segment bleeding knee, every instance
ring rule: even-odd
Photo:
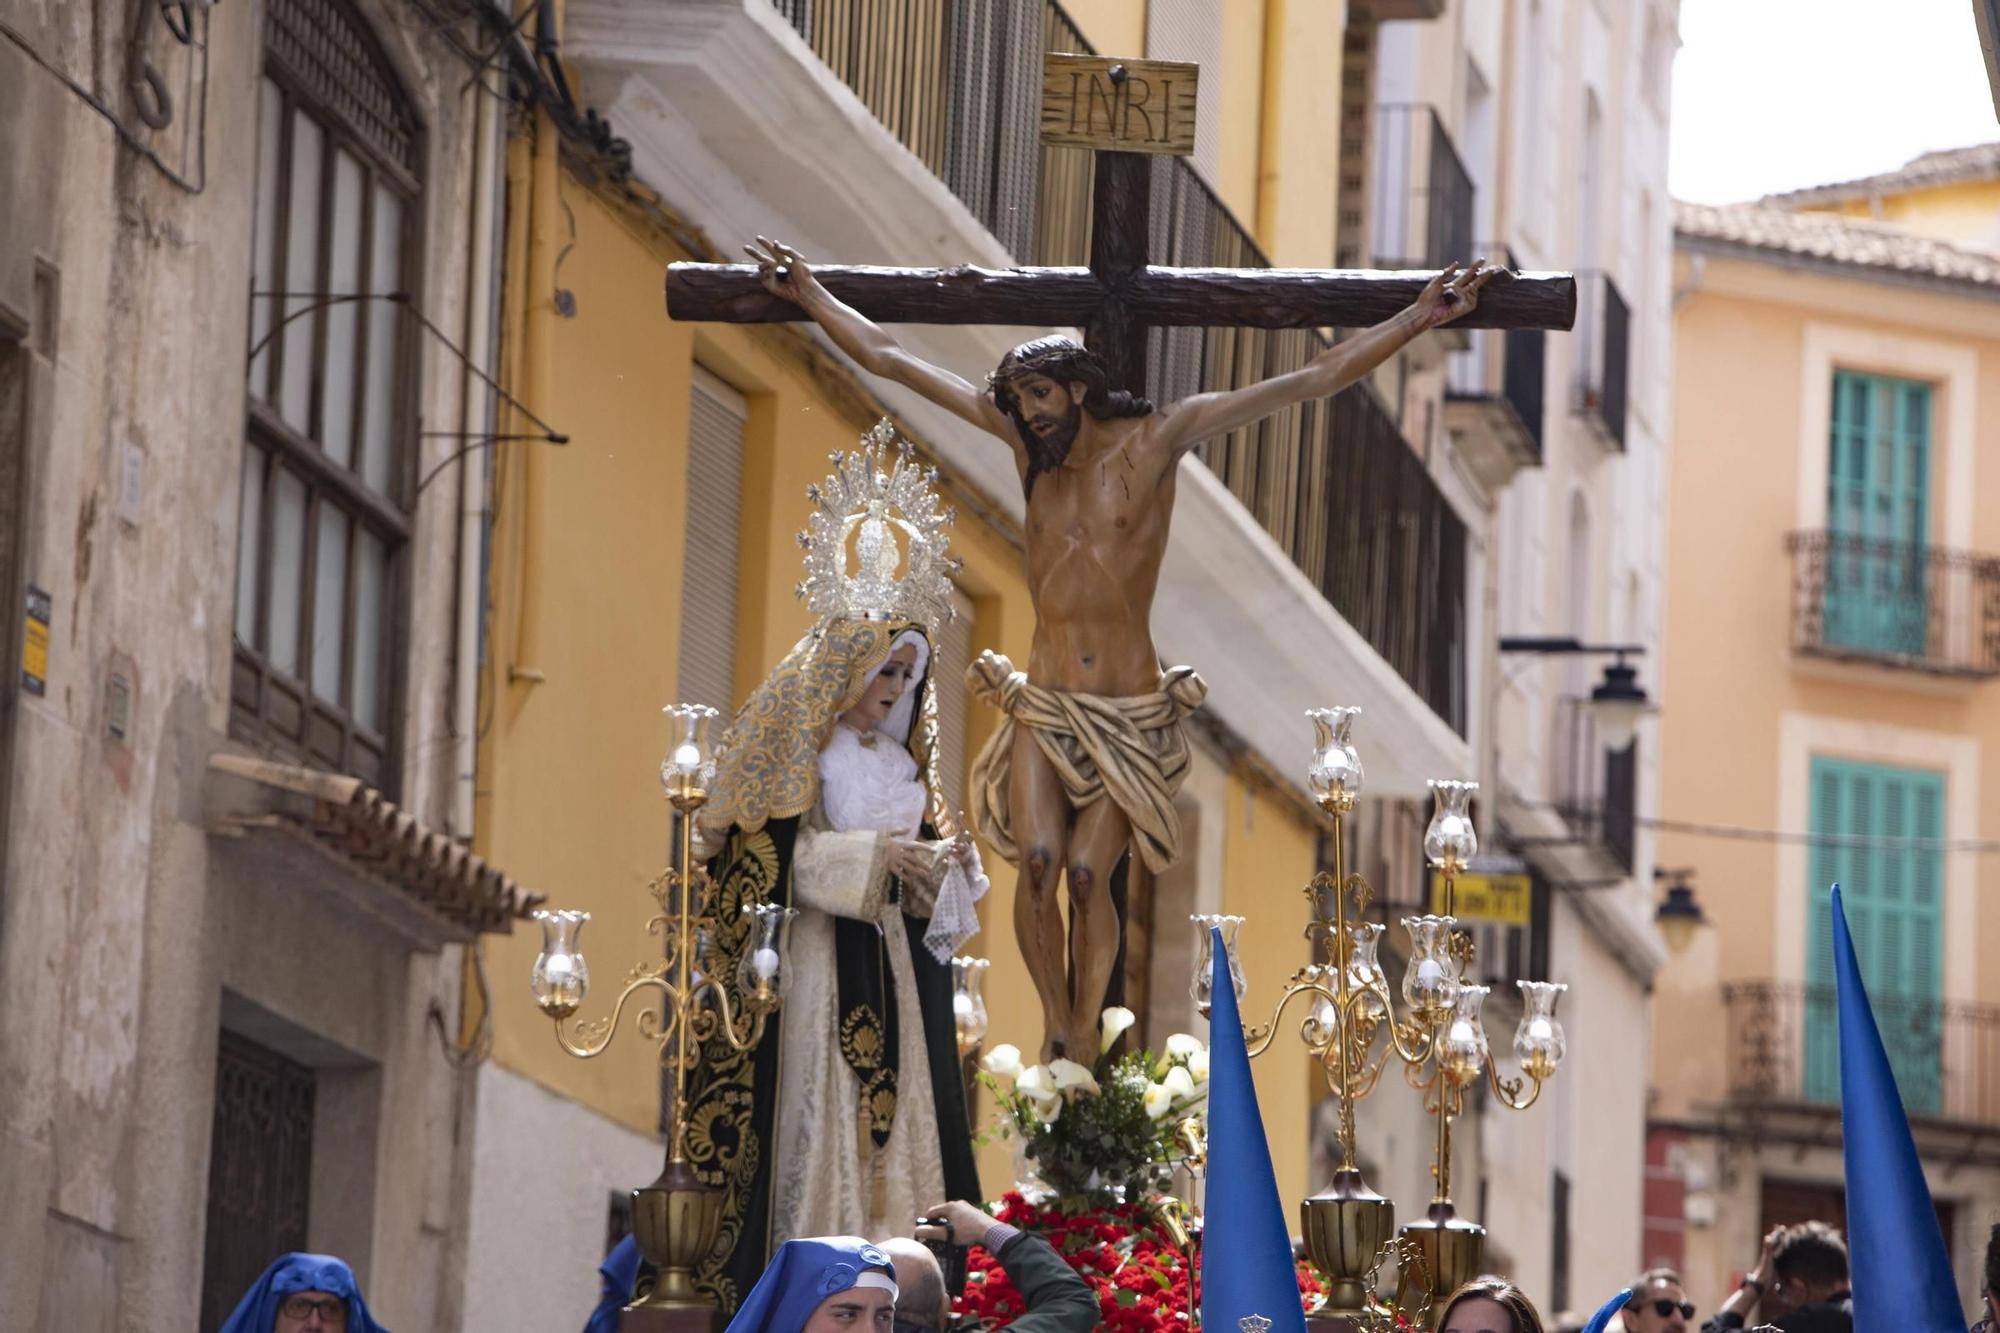
[[[1054,887],[1055,859],[1047,848],[1034,848],[1027,857],[1024,866],[1031,889],[1045,891]]]
[[[1068,870],[1068,883],[1072,895],[1079,897],[1089,893],[1095,888],[1096,876],[1089,866],[1081,864],[1072,864]]]

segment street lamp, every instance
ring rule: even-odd
[[[1693,887],[1688,881],[1696,872],[1692,867],[1676,869],[1656,868],[1655,879],[1668,881],[1667,891],[1656,911],[1656,922],[1671,951],[1677,954],[1684,952],[1691,942],[1696,929],[1706,923],[1705,913],[1696,899]]]
[[[1620,753],[1632,744],[1640,719],[1656,709],[1645,690],[1637,682],[1637,669],[1627,664],[1626,657],[1644,655],[1643,645],[1587,645],[1573,637],[1504,636],[1499,643],[1501,653],[1611,656],[1614,660],[1606,666],[1602,682],[1593,689],[1588,702],[1598,736],[1605,749]]]

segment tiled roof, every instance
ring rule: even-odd
[[[467,933],[508,932],[513,920],[527,918],[546,896],[527,889],[447,835],[432,830],[359,779],[304,767],[220,752],[210,757],[209,810],[213,830],[241,836],[271,827],[315,845],[353,870],[400,891],[417,908]]]
[[[1764,203],[1715,206],[1676,203],[1676,238],[1745,247],[1862,269],[1893,276],[2000,289],[2000,257],[1967,250],[1870,221],[1827,214],[1799,213]]]
[[[1768,196],[1763,202],[1789,208],[1804,208],[1865,199],[1878,194],[1895,194],[1967,181],[2000,179],[2000,142],[1996,142],[1922,154],[1896,170],[1844,182],[1837,182]]]

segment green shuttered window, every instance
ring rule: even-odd
[[[1841,883],[1848,921],[1872,1005],[1907,1109],[1914,1114],[1935,1114],[1941,1106],[1943,856],[1940,849],[1816,842],[1810,852],[1806,1093],[1813,1100],[1839,1100],[1838,1049],[1829,887]],[[1811,767],[1811,823],[1813,833],[1899,840],[1944,838],[1945,783],[1942,774],[1817,756]]]

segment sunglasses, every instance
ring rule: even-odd
[[[1669,1299],[1660,1298],[1647,1302],[1658,1316],[1665,1318],[1671,1316],[1677,1309],[1684,1320],[1693,1320],[1696,1308],[1692,1302],[1682,1301],[1677,1303]]]

